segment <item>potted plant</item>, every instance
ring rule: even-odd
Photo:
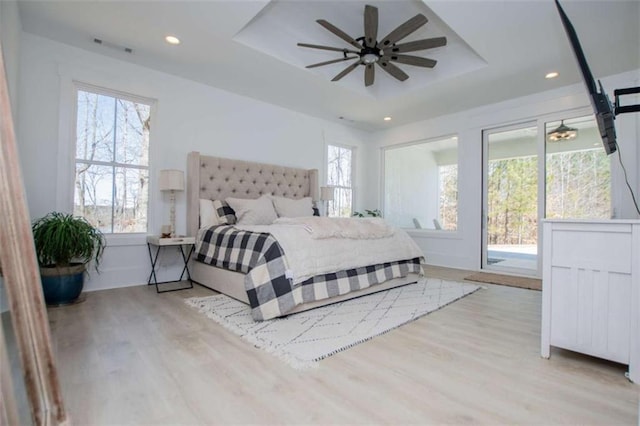
[[[353,213],[354,218],[355,217],[365,217],[365,215],[371,217],[382,217],[382,214],[380,210],[376,209],[373,210],[365,209],[365,213],[362,213],[357,211]]]
[[[95,267],[97,272],[100,260],[106,246],[105,239],[101,231],[94,227],[84,218],[58,212],[53,212],[33,222],[32,228],[37,259],[40,265],[40,272],[45,300],[48,305],[59,305],[71,303],[78,298],[83,288],[86,266],[91,260],[95,260]]]

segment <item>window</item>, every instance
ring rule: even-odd
[[[138,99],[134,97],[79,86],[77,90],[74,204],[74,214],[85,218],[104,233],[143,233],[147,231],[149,163],[150,112],[151,102]]]
[[[458,166],[457,137],[450,137],[384,149],[384,212],[386,220],[396,226],[406,228],[445,230],[453,231],[457,229],[457,186]]]
[[[610,160],[603,148],[596,120],[591,116],[546,123],[546,218],[610,219],[611,215],[611,177]],[[560,125],[565,126],[571,130],[561,137],[552,137]]]
[[[353,196],[352,182],[353,168],[353,149],[341,146],[328,145],[327,168],[327,185],[334,187],[334,200],[328,202],[328,216],[339,217],[350,217],[353,212],[352,206]]]

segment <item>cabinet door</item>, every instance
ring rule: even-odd
[[[552,345],[627,364],[629,363],[629,345],[631,294],[632,281],[631,270],[631,226],[627,224],[554,224],[554,229],[551,235],[550,278],[551,282],[550,313],[551,319],[550,340]]]

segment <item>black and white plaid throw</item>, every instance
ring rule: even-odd
[[[369,266],[315,276],[297,284],[287,277],[286,257],[281,247],[271,234],[239,230],[231,226],[213,226],[203,233],[197,247],[196,260],[214,266],[248,274],[245,277],[245,287],[252,310],[252,315],[255,320],[265,320],[288,314],[297,305],[336,296],[375,285],[391,279],[403,277],[411,273],[422,274],[421,258],[410,259]]]
[[[213,206],[216,212],[218,223],[222,225],[232,225],[236,223],[236,217],[235,212],[229,205],[226,201],[222,200],[213,200]]]

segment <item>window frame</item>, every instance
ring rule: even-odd
[[[356,189],[355,191],[356,162],[357,147],[352,145],[330,142],[326,142],[324,152],[324,181],[326,186],[330,186],[334,188],[349,189],[351,190],[351,217],[356,210],[355,207],[355,198]],[[331,146],[351,150],[351,166],[350,175],[351,187],[344,186],[332,185],[328,182],[329,172],[329,147]],[[328,205],[326,214],[328,215]]]
[[[386,167],[386,152],[390,150],[403,148],[411,146],[430,143],[448,139],[456,139],[456,144],[457,187],[457,210],[456,229],[454,230],[425,228],[421,229],[415,228],[403,228],[409,235],[419,237],[431,237],[449,239],[461,239],[461,228],[459,208],[460,208],[460,168],[461,142],[459,133],[453,132],[433,137],[419,139],[395,144],[386,145],[380,147],[380,159],[379,196],[382,213],[386,218],[386,208],[385,204],[386,198],[385,189]],[[436,200],[439,210],[440,188],[440,182],[438,182],[438,188]]]
[[[141,103],[149,106],[149,115],[151,122],[155,123],[156,100],[122,91],[74,80],[71,81],[72,91],[70,96],[71,106],[70,116],[69,141],[67,145],[69,164],[66,192],[68,190],[66,203],[68,211],[73,212],[75,199],[75,170],[78,163],[77,152],[77,121],[79,92],[83,91],[136,103]],[[110,246],[138,245],[144,243],[147,235],[153,227],[153,220],[150,207],[155,197],[152,197],[154,187],[152,169],[152,132],[149,133],[148,162],[147,166],[131,165],[124,163],[80,160],[80,163],[87,164],[105,165],[109,167],[121,167],[147,171],[149,182],[147,189],[147,195],[146,230],[139,232],[129,232],[121,233],[103,232]]]

